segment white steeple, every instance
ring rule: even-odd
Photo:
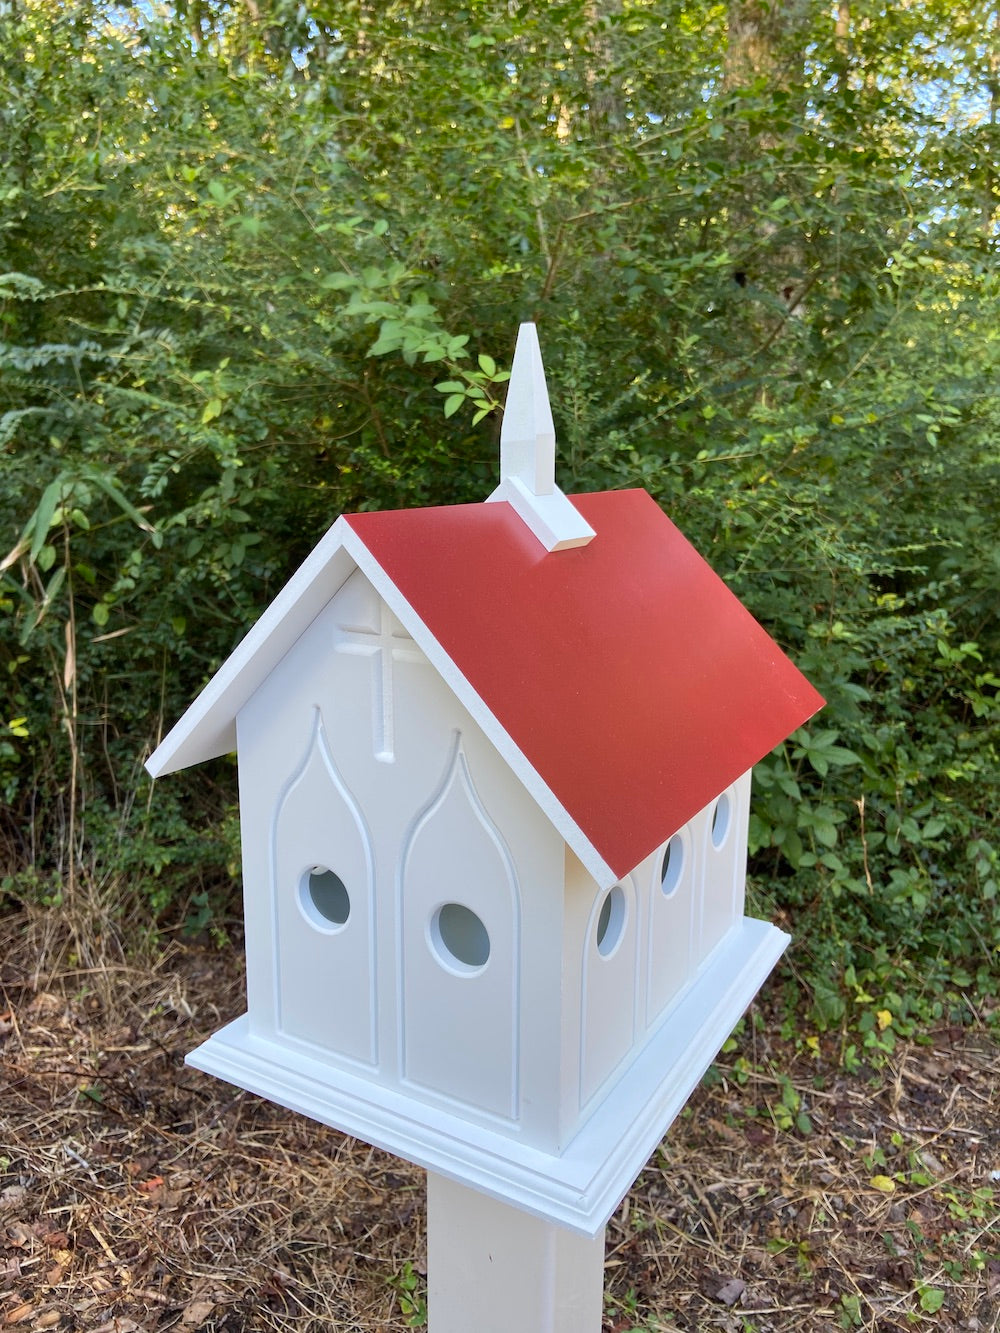
[[[555,483],[555,434],[536,329],[534,323],[524,323],[519,328],[500,435],[500,484],[487,501],[508,501],[548,552],[586,545],[596,534]]]

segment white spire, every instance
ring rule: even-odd
[[[500,464],[501,480],[511,476],[519,478],[534,495],[549,495],[555,490],[555,433],[536,328],[531,322],[520,325],[513,361],[500,434]]]
[[[585,545],[595,536],[594,531],[555,484],[555,434],[536,328],[532,322],[520,325],[512,367],[500,436],[500,485],[487,500],[509,502],[545,548],[550,551]]]

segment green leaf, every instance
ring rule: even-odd
[[[359,280],[355,275],[348,273],[333,273],[323,277],[319,284],[322,289],[329,290],[343,290],[359,287]]]
[[[827,762],[832,765],[843,767],[862,763],[861,758],[853,751],[843,746],[833,745],[825,748],[822,753]]]
[[[921,1287],[919,1294],[920,1307],[924,1312],[932,1314],[939,1312],[944,1303],[945,1295],[944,1290],[934,1287]]]
[[[497,367],[495,360],[490,356],[484,353],[480,353],[478,357],[478,363],[481,370],[489,377],[491,378],[496,375]]]
[[[465,393],[456,393],[449,396],[446,400],[444,406],[444,416],[449,419],[462,405],[465,401]]]
[[[220,206],[227,206],[236,197],[237,191],[227,191],[222,181],[216,178],[211,180],[208,185],[208,191],[213,201]]]
[[[369,348],[366,354],[369,357],[376,357],[383,356],[395,351],[399,350],[401,343],[401,338],[394,335],[383,335],[373,344]]]
[[[817,818],[812,822],[812,827],[818,841],[826,847],[831,848],[837,844],[838,838],[838,831],[836,825],[821,818]]]
[[[145,532],[150,533],[154,531],[153,527],[143,515],[128,499],[111,477],[104,473],[95,469],[87,473],[88,479],[93,481],[134,524]]]
[[[264,227],[264,223],[262,219],[256,216],[244,214],[235,219],[235,223],[238,236],[252,240],[259,239]]]
[[[203,410],[201,416],[201,420],[202,424],[206,424],[217,418],[221,415],[223,408],[223,404],[221,399],[217,397],[213,397],[208,401]]]
[[[32,564],[36,561],[46,541],[54,514],[65,486],[65,481],[61,476],[47,486],[29,523],[28,529],[32,534],[31,546],[28,555]]]

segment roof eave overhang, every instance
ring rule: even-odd
[[[620,878],[597,850],[436,639],[343,516],[338,519],[144,764],[154,779],[232,752],[236,747],[236,718],[241,709],[356,568],[361,570],[479,726],[583,865],[601,886],[608,887]]]
[[[354,562],[344,548],[345,519],[337,520],[144,764],[148,772],[156,778],[232,752],[236,747],[236,717],[240,710],[354,570]]]

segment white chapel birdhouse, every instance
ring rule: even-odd
[[[822,699],[643,490],[565,496],[554,484],[554,435],[534,326],[521,327],[501,437],[501,483],[487,503],[341,516],[147,763],[154,777],[238,749],[249,1010],[188,1057],[194,1065],[494,1197],[589,1236],[599,1232],[788,942],[781,930],[743,915],[750,767],[818,709]]]

